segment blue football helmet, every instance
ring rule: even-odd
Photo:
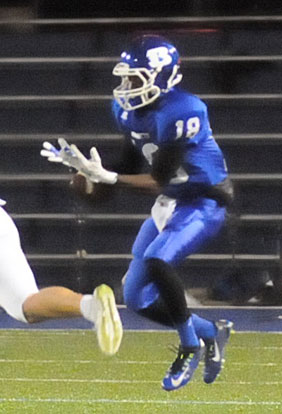
[[[113,75],[121,77],[121,84],[113,90],[114,97],[123,109],[130,111],[150,104],[156,100],[162,93],[166,93],[182,80],[182,74],[179,73],[180,59],[177,49],[167,40],[157,35],[144,35],[134,41],[129,49],[121,54],[121,61],[113,68]]]

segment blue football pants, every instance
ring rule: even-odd
[[[223,226],[225,219],[226,211],[225,207],[219,206],[215,200],[209,199],[201,199],[189,204],[181,205],[177,205],[175,210],[172,216],[163,230],[159,232],[152,217],[148,218],[142,225],[139,231],[132,248],[133,259],[130,264],[126,275],[123,292],[125,304],[130,308],[136,311],[146,308],[156,301],[159,296],[158,286],[150,280],[150,276],[147,274],[145,261],[149,258],[158,258],[174,266],[178,264],[188,256],[198,251],[207,241],[211,240],[216,236]]]

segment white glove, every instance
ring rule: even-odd
[[[90,159],[88,160],[79,150],[75,145],[71,145],[71,150],[79,161],[80,166],[79,171],[80,171],[87,175],[89,179],[93,182],[98,183],[112,184],[112,185],[116,183],[118,178],[118,174],[117,173],[106,170],[102,165],[101,159],[99,154],[96,148],[92,147],[90,150]]]
[[[68,143],[64,138],[58,138],[58,142],[60,149],[58,149],[49,142],[43,142],[43,148],[40,152],[41,156],[45,157],[51,162],[61,163],[69,167],[71,167],[79,171],[80,169],[80,162],[75,155],[71,149],[71,147]]]
[[[69,167],[71,167],[84,174],[93,182],[98,183],[115,184],[117,181],[118,174],[114,172],[111,172],[103,168],[100,157],[96,148],[92,147],[90,151],[90,160],[87,159],[74,144],[70,145],[68,143],[64,138],[59,138],[58,143],[61,149],[58,149],[48,142],[43,142],[43,148],[40,153],[42,157],[46,157],[51,162],[61,163]]]

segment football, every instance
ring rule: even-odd
[[[105,202],[112,198],[115,191],[114,186],[101,183],[95,183],[91,181],[84,173],[78,172],[72,178],[70,182],[70,186],[72,190],[81,197],[92,202]]]
[[[80,172],[79,172],[75,174],[70,182],[70,187],[76,192],[81,195],[91,195],[94,193],[95,183],[91,182],[86,176],[86,175]]]

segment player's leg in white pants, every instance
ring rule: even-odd
[[[114,294],[111,288],[106,285],[101,285],[96,288],[93,295],[83,295],[61,286],[51,286],[39,291],[32,271],[22,250],[18,231],[11,217],[0,206],[0,305],[13,318],[23,322],[38,322],[45,319],[58,318],[63,317],[68,318],[82,316],[94,323],[97,333],[98,342],[100,347],[103,352],[111,355],[117,353],[122,339],[123,331],[119,313],[116,306]]]
[[[18,230],[10,216],[6,212],[4,209],[0,208],[0,306],[4,308],[7,313],[14,318],[20,321],[27,322],[23,312],[23,304],[27,297],[39,291],[32,271],[21,248]]]

